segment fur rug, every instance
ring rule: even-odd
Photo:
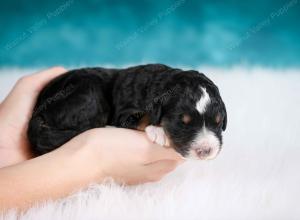
[[[164,220],[168,219],[211,220],[287,220],[300,219],[300,170],[300,145],[298,140],[300,133],[300,70],[272,70],[256,68],[247,69],[243,68],[224,69],[200,68],[205,73],[213,73],[208,75],[219,87],[228,112],[228,126],[224,136],[224,147],[217,159],[208,162],[198,161],[190,161],[185,163],[174,172],[159,182],[132,187],[119,186],[112,183],[93,185],[86,189],[60,201],[49,201],[31,209],[18,218],[13,211],[4,214],[0,219],[43,220],[65,219],[80,220],[95,219],[112,220],[116,219],[141,220]],[[1,70],[0,75],[0,100],[4,97],[19,76],[30,71],[10,70]]]

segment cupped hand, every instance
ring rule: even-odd
[[[95,128],[87,131],[79,135],[61,147],[63,148],[61,149],[70,150],[70,154],[78,151],[85,164],[84,172],[90,172],[91,174],[95,174],[94,181],[98,182],[103,180],[103,178],[110,177],[119,183],[132,184],[136,184],[148,182],[157,181],[176,168],[178,164],[182,163],[184,161],[183,157],[172,148],[165,147],[152,143],[144,132],[121,128]]]
[[[82,171],[88,175],[87,179],[90,178],[98,182],[107,177],[111,177],[117,181],[129,184],[134,184],[158,180],[171,171],[176,168],[179,163],[183,161],[182,157],[171,148],[165,148],[158,145],[154,144],[149,140],[144,132],[119,128],[97,128],[85,132],[77,136],[58,149],[67,155],[76,153]],[[32,158],[32,156],[27,138],[27,128],[38,94],[47,83],[52,79],[67,71],[61,67],[55,67],[36,74],[23,77],[16,84],[5,100],[0,104],[0,168],[6,166],[22,162]],[[83,173],[78,173],[78,175],[83,175]]]
[[[30,118],[38,95],[42,88],[52,79],[67,71],[61,67],[54,67],[39,73],[22,77],[15,85],[4,101],[3,101],[0,106],[0,168],[6,166],[21,162],[32,157],[30,151],[26,133],[28,122]]]

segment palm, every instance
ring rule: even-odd
[[[12,160],[14,164],[16,161],[20,162],[28,159],[32,157],[29,144],[27,138],[27,130],[28,122],[31,116],[34,105],[37,97],[40,91],[47,82],[65,71],[63,68],[52,68],[41,73],[30,76],[25,77],[17,82],[17,83],[11,92],[8,96],[3,102],[0,106],[0,128],[1,132],[0,137],[0,161],[4,164],[6,163],[2,161]],[[12,162],[10,162],[6,164],[11,164]],[[0,165],[1,168],[1,162]]]

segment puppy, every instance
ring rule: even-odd
[[[226,109],[216,85],[203,74],[193,70],[186,71],[169,67],[161,64],[149,64],[123,69],[88,68],[69,71],[50,82],[40,93],[29,124],[28,133],[28,138],[36,155],[40,155],[54,150],[75,136],[89,129],[110,125],[118,127],[141,130],[146,132],[150,140],[161,145],[165,145],[167,137],[172,147],[183,156],[205,160],[215,158],[220,151],[222,144],[222,131],[226,130],[227,118]]]

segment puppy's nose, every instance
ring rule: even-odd
[[[211,153],[212,149],[210,147],[208,148],[199,148],[195,149],[195,151],[198,157],[200,158],[204,158],[206,157]]]

